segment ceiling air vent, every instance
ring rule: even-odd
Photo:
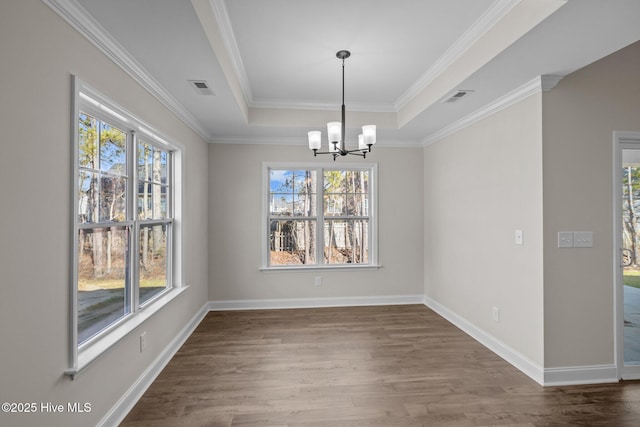
[[[453,103],[458,101],[469,94],[473,92],[473,90],[458,90],[452,94],[448,96],[444,99],[443,103]]]
[[[190,85],[195,89],[198,94],[203,95],[214,95],[214,93],[211,89],[206,81],[202,80],[189,80]]]

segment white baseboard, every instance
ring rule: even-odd
[[[468,321],[432,299],[425,296],[425,305],[462,330],[535,381],[544,386],[554,386],[577,385],[618,382],[615,364],[607,365],[583,366],[552,368],[543,368],[523,355],[474,325]]]
[[[393,305],[424,304],[424,297],[421,293],[417,295],[401,295],[379,296],[349,297],[305,298],[269,299],[233,300],[224,300],[210,301],[208,306],[210,311],[239,310],[274,309],[301,308],[341,307],[358,306]]]
[[[119,424],[126,416],[163,369],[193,332],[209,311],[209,307],[206,303],[183,328],[147,368],[143,373],[102,419],[98,424],[99,427],[115,426]]]
[[[476,340],[535,381],[544,386],[545,372],[542,367],[517,351],[513,349],[491,335],[487,333],[457,314],[430,298],[425,296],[425,305],[440,315]]]
[[[614,383],[619,381],[617,377],[617,372],[615,364],[609,365],[579,366],[574,367],[544,368],[544,386],[579,385],[605,383]]]

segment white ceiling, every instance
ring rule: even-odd
[[[352,52],[345,65],[345,102],[347,109],[347,127],[354,128],[367,122],[378,125],[378,143],[387,146],[419,146],[439,131],[541,75],[563,76],[640,39],[640,1],[632,0],[167,0],[44,0],[122,64],[162,100],[209,142],[306,144],[306,131],[315,129],[322,130],[326,120],[338,120],[341,97],[341,62],[334,54],[344,48]],[[206,80],[216,95],[203,97],[189,84],[189,80]],[[455,104],[442,103],[443,98],[461,88],[475,91]],[[355,128],[346,135],[355,138]]]

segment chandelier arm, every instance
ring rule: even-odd
[[[366,153],[370,151],[366,149],[343,150],[338,152],[332,151],[319,151],[316,149],[317,150],[313,150],[315,157],[319,154],[329,154],[333,156],[333,160],[335,160],[338,156],[355,155],[361,156],[366,158]]]
[[[324,154],[341,155],[353,154],[362,155],[363,153],[370,152],[368,149],[358,149],[339,151],[338,152],[332,151],[319,151],[316,149],[317,150],[313,150],[315,154]]]
[[[366,156],[366,151],[359,149],[356,149],[352,150],[345,150],[343,155],[351,154],[355,155],[364,156],[362,157]]]

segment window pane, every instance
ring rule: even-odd
[[[303,170],[270,170],[270,187],[269,202],[271,215],[290,216],[315,216],[317,211],[315,191],[316,187],[316,172]]]
[[[126,220],[126,204],[127,182],[126,178],[82,171],[79,174],[79,192],[78,207],[79,223],[117,222]]]
[[[153,147],[148,144],[140,143],[138,146],[138,179],[141,180],[150,181],[152,176],[153,152]]]
[[[160,157],[161,151],[154,147],[152,155],[151,176],[151,181],[155,183],[159,183],[161,182],[160,177]]]
[[[98,189],[98,173],[79,172],[79,179],[78,210],[78,219],[79,223],[85,223],[98,222],[98,208],[99,204]]]
[[[80,112],[79,117],[79,166],[85,168],[97,169],[98,163],[98,120],[95,118],[85,113]]]
[[[316,206],[316,202],[315,193],[311,194],[305,193],[299,193],[295,196],[293,209],[295,216],[315,216],[317,211]]]
[[[369,171],[324,171],[324,212],[325,216],[368,216],[368,211]]]
[[[102,175],[100,181],[100,190],[99,194],[100,204],[100,222],[105,222],[122,221],[126,220],[126,193],[127,187],[126,183],[127,179],[123,177],[117,177],[106,175]]]
[[[315,255],[316,251],[316,220],[298,220],[292,221],[280,220],[270,221],[270,265],[291,265],[314,264],[316,263]]]
[[[156,183],[166,183],[167,161],[168,157],[168,153],[164,151],[154,148],[153,156],[152,177],[152,181]]]
[[[138,179],[144,181],[148,181],[160,184],[167,184],[167,174],[169,162],[169,152],[155,147],[151,145],[141,142],[138,146]]]
[[[346,214],[346,198],[344,194],[329,193],[325,193],[324,198],[324,216],[341,216]]]
[[[345,184],[346,172],[337,170],[328,170],[324,172],[324,177],[323,186],[325,194],[329,193],[341,193],[341,194],[346,192]]]
[[[168,272],[167,263],[168,257],[167,235],[168,225],[150,225],[140,227],[140,265],[139,278],[140,276],[139,301],[141,305],[165,289],[168,284]]]
[[[167,202],[168,198],[167,171],[169,159],[169,152],[157,148],[149,144],[141,142],[138,146],[138,219],[164,219],[168,217],[168,210],[169,206]]]
[[[104,122],[100,122],[100,129],[99,133],[100,143],[100,170],[114,174],[126,175],[126,133]]]
[[[369,245],[368,238],[368,220],[326,220],[324,227],[324,261],[328,264],[360,264],[369,262],[369,258],[368,249]]]
[[[294,200],[293,195],[284,193],[270,193],[270,215],[287,216],[292,216],[294,211]]]
[[[167,195],[168,187],[157,184],[150,184],[142,182],[139,182],[138,205],[138,219],[166,219],[168,215],[167,208],[168,210]]]
[[[368,194],[358,193],[349,194],[347,200],[347,215],[352,216],[368,216]]]
[[[363,193],[368,192],[368,181],[369,171],[347,171],[345,179],[346,183],[346,192],[351,193]]]
[[[127,251],[129,236],[127,227],[107,227],[101,228],[79,230],[78,239],[78,281],[77,285],[78,305],[78,342],[82,343],[111,324],[129,313],[128,294],[126,276],[128,269],[128,260]]]
[[[324,192],[324,216],[341,216],[346,214],[345,176],[345,171],[325,171],[324,174],[323,188]]]

